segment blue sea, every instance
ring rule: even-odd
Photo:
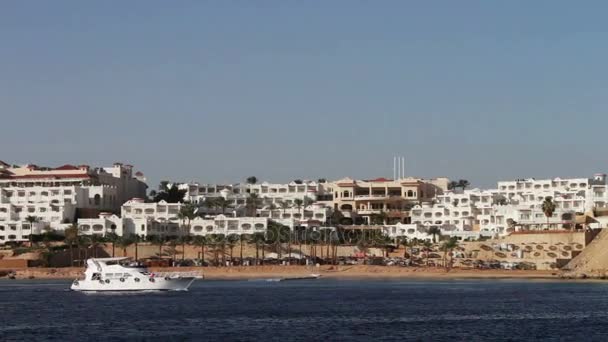
[[[343,340],[364,341],[376,340],[387,341],[459,341],[514,340],[608,341],[608,283],[586,282],[487,280],[424,281],[420,280],[341,280],[322,279],[287,282],[248,281],[201,281],[194,283],[189,292],[172,292],[129,294],[86,294],[67,291],[70,282],[33,280],[26,281],[0,280],[0,341],[83,341],[87,340],[186,341],[333,341]]]

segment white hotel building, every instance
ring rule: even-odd
[[[187,226],[177,217],[183,204],[179,203],[168,203],[164,201],[147,203],[142,199],[136,198],[126,202],[122,207],[121,217],[107,213],[101,213],[98,218],[90,219],[78,219],[79,230],[85,234],[96,234],[102,236],[112,233],[122,236],[138,235],[143,238],[148,238],[152,236],[173,237],[186,235],[233,234],[252,234],[256,232],[265,232],[268,225],[268,218],[260,217],[234,217],[219,215],[209,218],[195,217],[190,223],[190,230],[188,234],[183,230]]]
[[[423,238],[431,227],[438,227],[446,235],[462,237],[497,236],[522,229],[561,229],[575,227],[576,214],[592,213],[594,209],[608,208],[608,187],[605,174],[596,174],[593,178],[559,179],[538,180],[532,179],[498,182],[498,188],[490,190],[473,189],[462,192],[448,191],[444,194],[436,196],[434,201],[420,204],[412,208],[411,213],[412,225],[395,225],[385,227],[385,231],[392,237],[404,236]],[[547,218],[542,210],[542,203],[546,197],[551,197],[557,206],[552,216]]]
[[[184,200],[200,205],[204,211],[210,210],[204,207],[204,203],[207,198],[213,198],[222,197],[230,201],[232,210],[241,210],[246,206],[247,200],[250,194],[254,194],[258,195],[260,205],[264,206],[273,204],[277,206],[281,202],[285,202],[292,206],[295,199],[304,200],[306,197],[313,201],[317,201],[317,193],[322,191],[322,186],[314,181],[302,181],[302,183],[293,182],[286,184],[273,184],[265,182],[257,184],[226,184],[228,185],[191,183],[178,185],[179,189],[187,190]]]
[[[76,221],[77,217],[97,216],[100,211],[118,212],[123,202],[132,197],[145,196],[146,190],[145,177],[139,172],[132,175],[132,166],[117,163],[107,168],[91,168],[85,165],[78,166],[66,165],[57,168],[39,167],[35,165],[15,166],[0,161],[0,243],[26,241],[30,234],[41,234],[45,228],[60,231]],[[38,221],[32,228],[26,220],[28,216],[36,217]]]

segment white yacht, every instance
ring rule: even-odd
[[[166,273],[152,272],[143,267],[137,265],[131,266],[125,261],[129,258],[120,257],[116,258],[93,258],[86,261],[86,269],[84,273],[84,278],[75,280],[71,286],[71,290],[78,291],[136,291],[157,290],[186,291],[196,278],[203,278],[194,272],[170,272]]]

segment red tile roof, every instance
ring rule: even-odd
[[[17,176],[13,175],[9,175],[5,178],[21,180],[30,179],[63,179],[70,178],[87,179],[91,178],[91,176],[87,174],[40,174],[36,175],[21,175]]]
[[[79,170],[79,168],[73,165],[68,164],[64,164],[66,165],[63,165],[54,169],[55,170]]]
[[[394,180],[390,179],[387,179],[383,177],[379,177],[381,178],[371,179],[373,180],[368,180],[368,182],[389,182]]]

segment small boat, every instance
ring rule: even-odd
[[[195,272],[172,272],[162,273],[150,272],[144,267],[137,265],[130,265],[124,261],[129,258],[119,257],[117,258],[91,258],[86,261],[86,268],[83,279],[78,279],[73,282],[70,289],[76,291],[90,291],[94,292],[111,291],[186,291],[195,279],[203,278]]]
[[[311,274],[307,276],[291,277],[281,278],[280,281],[285,281],[302,280],[306,280],[317,279],[321,277],[321,275],[319,274]]]

